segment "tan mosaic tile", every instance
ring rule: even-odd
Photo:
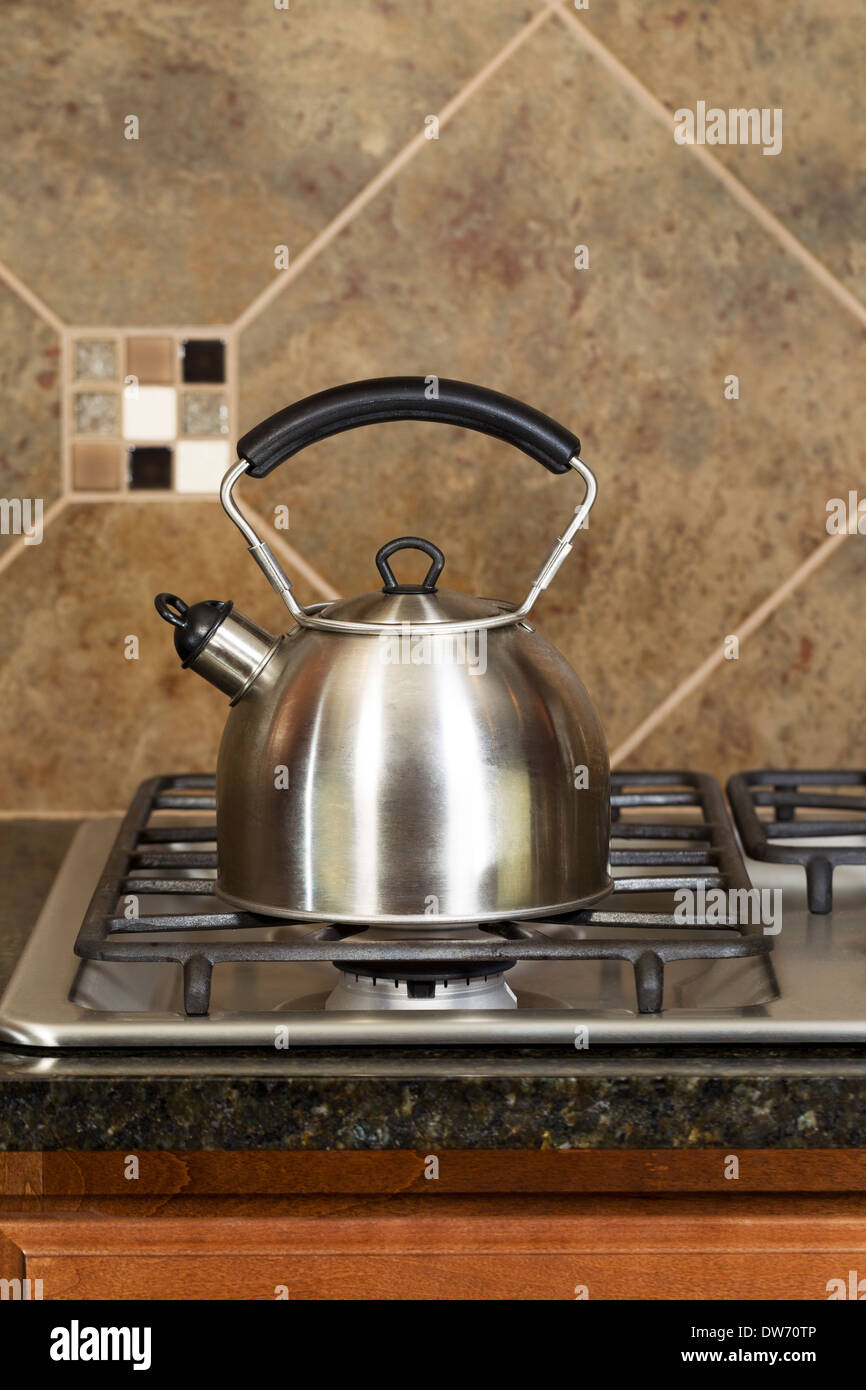
[[[131,336],[126,339],[125,347],[126,359],[126,374],[133,376],[143,384],[169,384],[175,381],[177,374],[178,345],[175,339],[170,337],[139,337]]]
[[[0,51],[15,57],[5,68],[0,135],[0,256],[69,323],[219,322],[232,319],[275,277],[275,246],[286,245],[293,257],[420,129],[538,10],[537,0],[468,4],[462,0],[428,0],[424,5],[347,5],[344,0],[322,0],[278,10],[269,0],[250,6],[219,0],[200,6],[184,0],[155,0],[143,6],[119,6],[112,0],[67,0],[60,11],[37,0],[0,6]]]
[[[599,477],[600,499],[585,535],[536,611],[540,628],[568,654],[597,702],[612,745],[629,733],[823,539],[826,501],[863,476],[866,405],[850,388],[866,369],[866,333],[689,157],[558,24],[536,34],[454,121],[241,337],[241,429],[298,397],[342,381],[384,374],[439,374],[481,382],[523,398],[575,428]],[[374,550],[392,536],[413,532],[437,541],[447,554],[444,584],[478,593],[520,596],[578,494],[499,443],[432,425],[393,424],[326,441],[258,484],[247,480],[239,491],[267,512],[280,502],[291,508],[291,543],[344,593],[375,587]],[[590,269],[573,269],[575,245],[589,246]],[[725,378],[739,376],[739,400],[725,400]]]
[[[866,301],[866,144],[863,137],[866,126],[866,32],[860,0],[785,0],[752,0],[746,5],[710,0],[697,5],[673,4],[666,0],[605,0],[605,4],[592,4],[579,18],[672,111],[695,108],[699,100],[723,109],[782,109],[782,148],[778,155],[765,156],[754,145],[712,145],[712,152],[852,291]]]
[[[121,486],[122,451],[120,445],[114,442],[78,441],[72,446],[72,485],[80,491],[118,491]]]
[[[57,335],[4,285],[0,284],[0,398],[3,404],[3,425],[0,443],[0,496],[14,508],[16,503],[30,509],[31,524],[37,519],[36,504],[41,501],[43,513],[60,492],[60,345]],[[16,539],[16,522],[13,513],[0,512],[0,553]]]
[[[71,504],[46,530],[42,544],[25,550],[0,576],[0,604],[6,617],[0,632],[0,760],[4,769],[1,808],[96,811],[124,806],[141,778],[165,771],[212,770],[228,707],[226,699],[195,674],[181,669],[168,627],[153,610],[154,595],[164,590],[178,593],[190,603],[207,597],[235,599],[238,608],[277,632],[287,625],[284,607],[268,587],[217,503],[131,503]],[[130,635],[139,638],[139,659],[127,661],[124,654]],[[302,580],[298,586],[305,602],[318,598]]]
[[[628,756],[628,767],[682,767],[710,771],[724,781],[733,771],[764,767],[861,767],[863,763],[863,691],[866,686],[866,648],[861,640],[863,595],[866,590],[866,536],[851,537],[740,649],[739,660],[727,661]]]

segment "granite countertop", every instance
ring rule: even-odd
[[[757,1049],[598,1048],[590,1054],[560,1048],[384,1049],[294,1049],[288,1054],[189,1052],[27,1053],[0,1047],[0,1149],[109,1149],[122,1146],[153,1149],[638,1148],[740,1147],[857,1148],[866,1140],[866,1049]],[[5,888],[0,905],[0,992],[7,981],[77,826],[72,820],[0,822],[0,875]]]

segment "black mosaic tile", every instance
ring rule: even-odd
[[[185,383],[222,383],[225,379],[225,343],[218,339],[187,339],[183,345],[182,375]]]
[[[165,446],[138,446],[129,450],[129,467],[128,480],[131,489],[159,489],[170,490],[172,485],[172,449]]]

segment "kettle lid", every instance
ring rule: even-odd
[[[512,607],[501,601],[481,598],[438,588],[437,583],[445,563],[444,552],[433,543],[420,537],[404,536],[390,541],[381,547],[376,556],[376,564],[383,581],[381,589],[334,602],[323,611],[328,618],[380,624],[425,624],[467,622],[496,615]],[[421,583],[400,583],[395,577],[389,562],[391,556],[403,549],[416,549],[432,559],[427,574]]]

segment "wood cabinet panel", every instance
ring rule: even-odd
[[[22,1251],[27,1277],[42,1280],[44,1299],[275,1299],[277,1286],[286,1286],[290,1299],[575,1299],[577,1286],[586,1286],[589,1299],[826,1299],[829,1279],[847,1279],[850,1270],[866,1270],[866,1199],[859,1197],[736,1197],[448,1196],[404,1197],[258,1199],[254,1216],[91,1217],[80,1215],[3,1218],[0,1227],[11,1261]]]
[[[390,1256],[355,1254],[293,1256],[212,1255],[200,1258],[185,1256],[49,1256],[27,1261],[27,1274],[43,1280],[44,1298],[55,1300],[273,1300],[284,1286],[291,1300],[573,1300],[579,1296],[595,1300],[826,1300],[828,1280],[846,1276],[862,1257],[862,1250],[792,1255],[790,1251],[726,1255],[712,1252],[675,1255],[580,1252],[539,1254],[479,1253]]]
[[[43,1174],[42,1154],[38,1152],[0,1151],[0,1213],[6,1210],[38,1210],[41,1205]]]
[[[866,1192],[866,1150],[741,1150],[723,1148],[695,1150],[431,1150],[438,1163],[438,1177],[429,1179],[428,1154],[421,1150],[200,1152],[132,1151],[139,1176],[129,1179],[128,1152],[62,1151],[6,1156],[6,1167],[0,1160],[0,1210],[9,1209],[9,1196],[40,1194],[45,1197],[100,1195],[104,1196],[359,1193],[426,1192],[450,1193],[521,1192],[525,1193],[734,1192]],[[730,1179],[730,1154],[737,1158],[738,1177]]]

